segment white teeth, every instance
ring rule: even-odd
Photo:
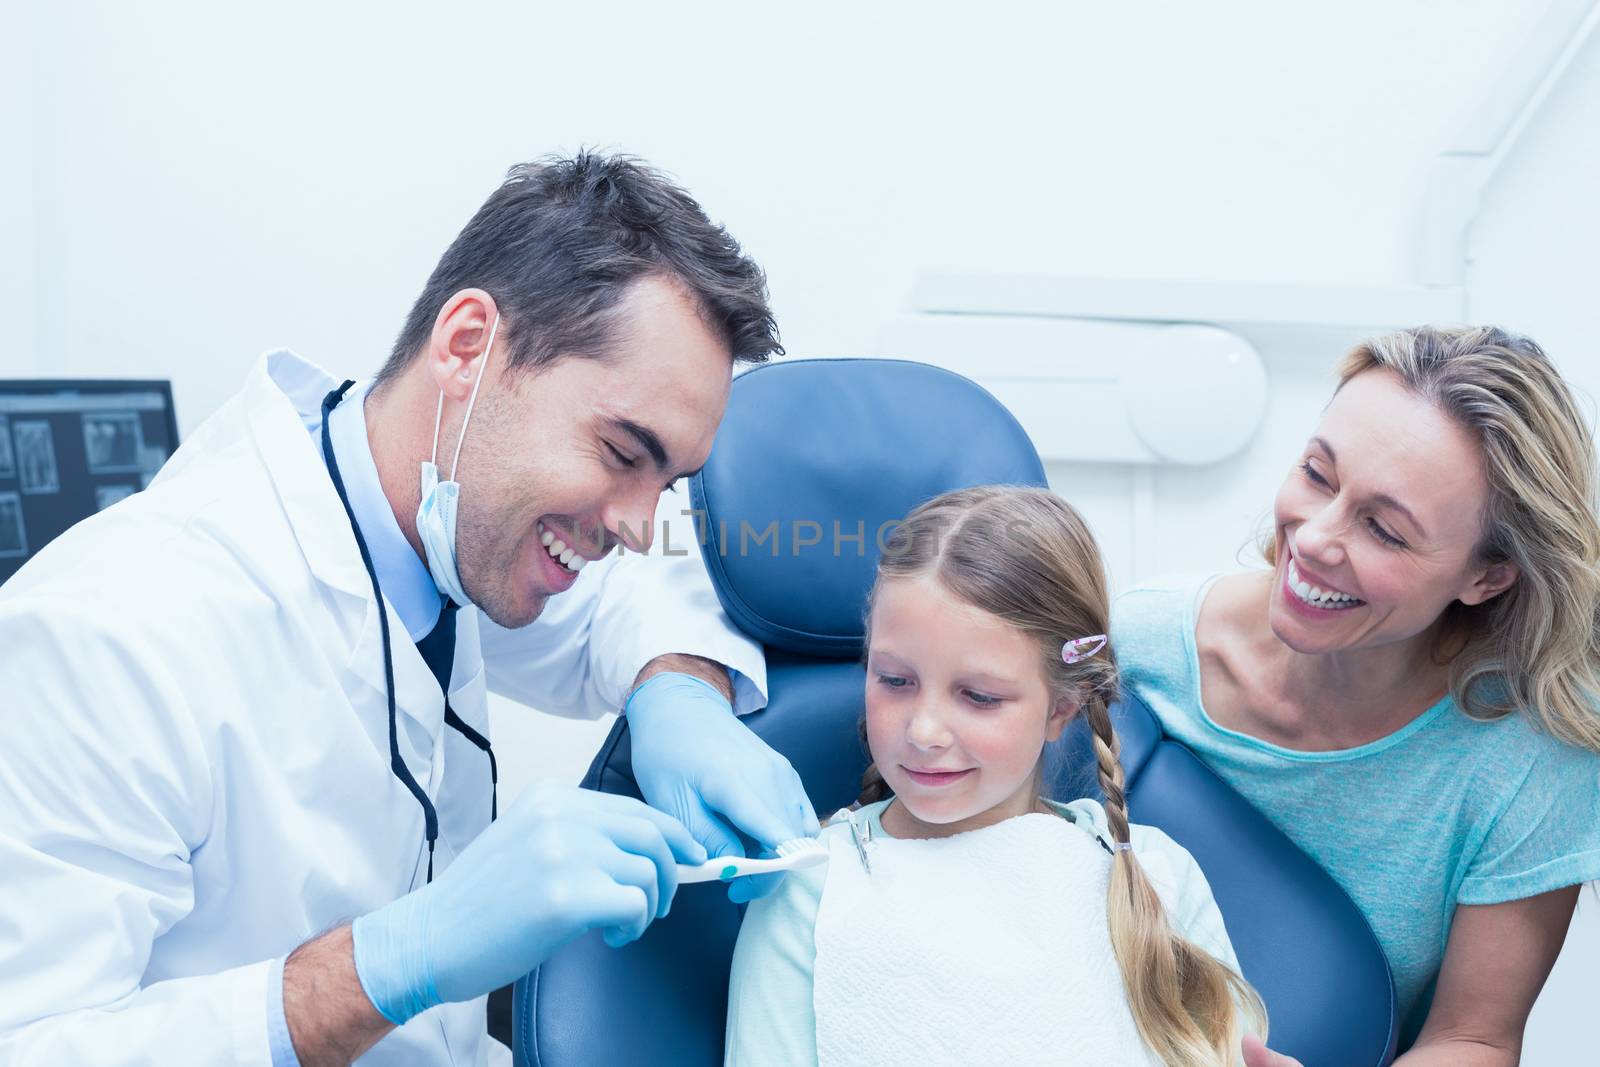
[[[575,547],[568,546],[550,531],[543,528],[541,523],[540,528],[540,539],[542,544],[553,559],[565,566],[574,573],[580,572],[588,561],[576,551]]]
[[[1364,602],[1341,592],[1324,590],[1308,583],[1302,579],[1292,559],[1287,566],[1288,584],[1301,600],[1316,607],[1331,610],[1335,610],[1352,607]]]

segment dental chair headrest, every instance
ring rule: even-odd
[[[1042,462],[1017,420],[983,388],[956,374],[916,362],[872,359],[821,359],[767,364],[740,375],[733,381],[727,411],[706,466],[690,482],[708,572],[725,611],[743,631],[765,644],[798,653],[849,659],[860,655],[864,639],[864,610],[883,540],[913,507],[945,491],[983,484],[1047,485]]]

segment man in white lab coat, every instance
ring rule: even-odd
[[[730,628],[697,566],[615,554],[617,543],[644,549],[662,487],[706,461],[736,363],[778,351],[761,272],[684,192],[636,162],[590,155],[516,168],[444,254],[377,381],[346,387],[288,352],[265,356],[240,392],[194,433],[148,490],[66,532],[0,591],[0,1064],[481,1064],[509,1058],[485,1033],[483,999],[586,929],[621,945],[663,914],[676,888],[675,866],[738,848],[732,826],[769,845],[816,829],[794,771],[734,717],[762,703],[761,651]],[[489,688],[561,714],[595,715],[627,705],[639,783],[654,807],[572,788],[536,785],[497,815],[485,697]]]

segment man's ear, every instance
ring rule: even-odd
[[[436,320],[425,357],[428,373],[435,387],[452,400],[465,401],[472,392],[475,377],[483,373],[487,344],[498,313],[497,305],[488,293],[480,289],[464,289],[452,295],[441,308]]]
[[[1506,561],[1489,565],[1478,575],[1458,598],[1462,603],[1471,606],[1486,602],[1503,593],[1513,585],[1520,576],[1520,570],[1515,563]]]
[[[1046,741],[1051,742],[1058,740],[1066,727],[1077,715],[1081,707],[1081,700],[1075,695],[1069,695],[1057,699],[1046,722]]]

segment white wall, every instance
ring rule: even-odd
[[[1407,276],[1409,226],[1432,152],[1469,112],[1502,47],[1533,20],[1525,4],[1359,0],[1317,17],[1268,2],[1109,4],[512,4],[329,4],[293,0],[253,9],[203,3],[38,3],[34,9],[41,158],[36,161],[40,299],[50,325],[35,346],[46,366],[76,373],[177,371],[185,425],[216,404],[259,348],[288,342],[331,366],[361,371],[377,362],[435,257],[511,161],[588,142],[636,151],[673,171],[768,264],[787,339],[795,353],[857,353],[874,345],[880,315],[901,300],[916,268],[931,264],[1115,275],[1381,282]]]
[[[235,387],[258,351],[287,344],[337,371],[360,375],[378,364],[437,255],[511,162],[584,144],[629,149],[672,171],[765,263],[791,354],[872,354],[883,316],[901,307],[916,272],[927,267],[1118,276],[1356,284],[1410,282],[1418,205],[1429,164],[1473,110],[1540,8],[1507,0],[1354,0],[1320,7],[1253,0],[1139,3],[488,4],[131,4],[10,0],[0,41],[0,313],[11,328],[0,374],[172,376],[186,433]],[[1598,48],[1592,46],[1491,191],[1472,245],[1471,311],[1542,337],[1576,381],[1600,386],[1600,338],[1589,316],[1600,213],[1589,184],[1600,157]],[[1119,583],[1148,571],[1229,567],[1268,507],[1273,488],[1328,392],[1330,365],[1351,335],[1275,328],[1248,332],[1267,362],[1273,389],[1263,433],[1240,458],[1201,471],[1159,471],[1148,559],[1134,559],[1128,469],[1061,466],[1050,473],[1100,530]],[[1600,979],[1600,920],[1587,910],[1535,1019],[1527,1063],[1569,1063],[1590,1048],[1578,999]],[[553,722],[498,705],[495,725],[510,790],[536,772],[575,776],[598,742],[597,726]]]
[[[33,18],[31,5],[17,4],[15,12],[0,6],[0,15],[5,15],[5,32],[0,33],[0,320],[8,324],[6,354],[0,357],[0,374],[21,375],[32,374],[35,356],[35,213],[34,174],[36,118]]]

